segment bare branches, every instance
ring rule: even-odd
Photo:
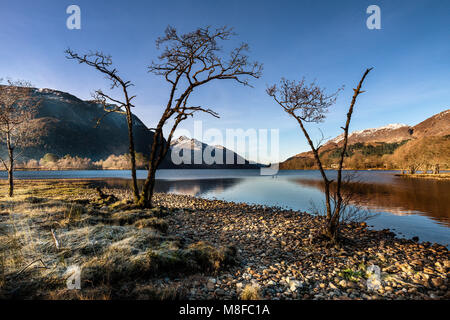
[[[313,122],[317,123],[323,121],[328,108],[335,103],[338,94],[341,89],[339,89],[334,93],[330,94],[326,94],[324,90],[314,83],[307,85],[304,78],[299,82],[287,80],[282,78],[279,86],[273,85],[267,88],[266,93],[273,98],[277,104],[281,106],[286,113],[296,119],[313,152],[315,160],[318,166],[325,184],[327,191],[331,182],[326,175],[321,161],[319,155],[318,151],[321,145],[321,140],[315,145],[305,127],[303,122]],[[327,216],[331,216],[331,212],[328,195],[326,200],[327,206]]]
[[[128,92],[128,88],[134,85],[129,81],[123,80],[118,74],[118,70],[112,66],[112,59],[110,55],[106,55],[101,52],[98,52],[80,55],[69,49],[65,51],[67,59],[76,60],[81,64],[85,64],[94,68],[104,74],[105,76],[111,83],[110,89],[121,88],[123,93],[123,100],[116,99],[105,93],[101,90],[96,90],[93,96],[95,100],[98,104],[102,105],[105,112],[96,122],[97,127],[99,125],[103,118],[112,113],[118,113],[126,115],[128,129],[130,158],[133,184],[133,189],[135,200],[137,201],[139,194],[136,175],[136,164],[133,131],[133,116],[131,110],[131,108],[135,106],[131,103],[135,96],[130,96]]]
[[[324,89],[321,88],[313,82],[307,86],[304,79],[298,82],[289,80],[282,78],[279,87],[275,85],[268,87],[266,91],[269,96],[273,97],[276,102],[289,114],[300,121],[318,123],[323,121],[328,108],[335,103],[338,94],[343,88],[338,89],[337,91],[331,94],[326,94]]]
[[[97,120],[97,125],[107,115],[113,112],[118,112],[123,114],[127,113],[121,109],[134,106],[131,102],[136,96],[129,96],[127,88],[134,85],[129,81],[124,80],[119,76],[117,68],[112,67],[112,57],[103,53],[98,51],[80,55],[76,53],[69,48],[65,51],[67,59],[76,60],[81,64],[85,64],[94,68],[104,74],[106,78],[111,81],[110,89],[112,89],[120,87],[123,91],[125,100],[124,101],[113,98],[99,89],[94,92],[93,97],[97,103],[101,104],[106,113],[101,118]]]
[[[200,112],[206,113],[218,118],[218,114],[211,109],[198,106],[189,106],[188,100],[193,91],[197,88],[214,80],[233,80],[245,86],[250,86],[249,79],[258,78],[262,75],[262,65],[257,62],[251,62],[247,54],[250,49],[245,42],[227,54],[224,53],[220,43],[229,40],[235,35],[231,28],[223,27],[214,29],[210,27],[200,28],[186,34],[179,34],[175,28],[169,26],[162,37],[158,38],[156,42],[157,48],[162,50],[157,62],[152,62],[148,69],[149,72],[162,77],[170,84],[170,91],[166,107],[157,125],[154,129],[155,135],[151,150],[148,175],[141,194],[140,204],[144,206],[151,206],[151,201],[154,185],[155,173],[157,168],[166,155],[173,135],[178,125],[189,117],[193,117],[195,113]],[[174,121],[165,145],[163,134],[163,128],[170,119]]]
[[[260,78],[262,71],[262,65],[257,62],[250,62],[247,55],[248,45],[244,43],[230,52],[228,58],[224,57],[218,42],[228,40],[234,35],[232,28],[224,27],[214,29],[210,27],[200,28],[185,34],[179,35],[174,27],[168,26],[164,35],[156,40],[157,49],[164,49],[158,58],[159,62],[153,62],[149,67],[149,72],[157,75],[164,76],[165,80],[171,84],[171,89],[167,105],[159,124],[160,129],[173,115],[187,114],[192,116],[193,112],[200,111],[218,117],[218,115],[210,109],[206,109],[199,107],[186,107],[190,95],[194,89],[213,80],[232,79],[244,85],[249,85],[249,78]],[[179,96],[175,99],[175,92],[180,92]]]
[[[359,94],[365,92],[360,90],[364,81],[369,72],[373,69],[369,67],[364,73],[356,89],[353,89],[354,92],[347,116],[346,124],[344,128],[344,140],[339,162],[337,182],[337,189],[336,193],[337,197],[337,204],[335,209],[335,213],[333,219],[333,223],[339,222],[339,216],[341,212],[341,207],[343,202],[341,193],[342,175],[342,171],[344,158],[347,148],[349,127],[355,103],[357,98]]]
[[[36,144],[40,129],[38,125],[32,122],[37,113],[37,108],[41,102],[37,98],[33,96],[33,90],[30,83],[23,81],[13,81],[9,80],[6,85],[0,85],[0,135],[11,151],[15,151],[16,148],[24,148]],[[11,160],[15,159],[18,154],[15,154]]]
[[[226,79],[230,79],[247,86],[250,78],[260,78],[262,71],[262,65],[257,62],[250,62],[246,53],[249,51],[248,44],[244,43],[230,52],[228,57],[222,54],[222,49],[217,42],[229,40],[234,34],[231,28],[225,27],[214,29],[209,27],[199,28],[192,32],[179,35],[174,27],[168,26],[164,36],[157,39],[156,44],[158,49],[164,48],[162,53],[158,58],[159,62],[152,62],[148,69],[152,73],[163,76],[168,83],[172,84],[172,89],[176,89],[183,93],[175,102],[173,99],[173,94],[171,94],[168,104],[168,111],[174,102],[174,114],[178,110],[194,89],[213,80]]]
[[[300,127],[310,146],[324,182],[327,227],[326,234],[331,240],[335,241],[337,236],[338,229],[338,225],[341,220],[341,214],[345,214],[352,210],[348,205],[350,200],[343,195],[341,190],[342,182],[342,176],[343,160],[347,147],[349,126],[357,96],[365,91],[361,90],[363,81],[372,68],[366,70],[357,87],[354,91],[354,95],[347,114],[347,119],[345,127],[341,127],[344,131],[344,145],[340,157],[337,178],[336,191],[331,195],[330,186],[333,181],[328,178],[326,174],[319,155],[319,151],[323,139],[323,135],[317,144],[314,144],[304,124],[306,122],[320,123],[325,119],[325,114],[328,110],[336,101],[338,93],[342,88],[331,94],[326,94],[324,89],[321,88],[314,83],[306,84],[304,78],[299,82],[281,79],[279,86],[275,85],[268,87],[266,91],[284,111],[297,120]]]
[[[94,52],[91,52],[87,54],[79,55],[69,48],[65,50],[67,60],[68,59],[75,60],[81,64],[85,64],[89,66],[93,67],[104,74],[107,79],[111,80],[111,89],[121,86],[127,88],[133,85],[130,81],[124,81],[118,74],[118,70],[112,67],[112,58],[111,56],[98,51]]]
[[[31,85],[25,81],[13,81],[9,80],[6,85],[0,85],[0,137],[6,145],[7,153],[7,159],[0,158],[2,164],[8,172],[9,188],[9,195],[12,196],[14,187],[13,179],[14,163],[16,159],[21,153],[16,150],[37,144],[42,130],[41,125],[35,121],[33,121],[37,113],[37,108],[40,102],[34,95]]]
[[[329,139],[329,137],[327,138],[326,139],[321,129],[319,127],[318,129],[319,131],[321,136],[320,136],[319,140],[318,138],[314,145],[316,150],[319,152],[319,149],[323,146],[324,142]]]
[[[96,120],[96,126],[99,126],[102,120],[108,115],[112,113],[116,113],[125,114],[126,116],[126,111],[124,110],[125,104],[121,102],[118,100],[112,98],[106,94],[104,94],[101,90],[97,90],[92,94],[92,98],[93,96],[95,102],[103,106],[103,109],[105,112],[101,117]],[[116,103],[118,104],[112,104],[111,102]]]

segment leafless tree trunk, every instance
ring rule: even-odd
[[[324,183],[324,187],[326,211],[326,221],[327,221],[325,233],[332,241],[336,241],[338,233],[338,227],[342,211],[343,201],[341,191],[343,162],[347,147],[348,141],[348,134],[350,122],[357,96],[364,91],[361,91],[361,87],[364,80],[371,69],[367,69],[363,75],[354,93],[347,115],[347,119],[345,127],[341,127],[344,131],[344,139],[338,167],[336,192],[332,198],[329,185],[334,182],[328,178],[325,172],[319,153],[320,143],[316,146],[313,142],[303,123],[311,122],[316,123],[322,122],[329,107],[335,103],[339,90],[330,95],[325,94],[324,90],[314,83],[307,85],[304,79],[298,82],[287,80],[283,78],[280,83],[280,87],[273,85],[267,89],[267,93],[291,116],[296,119],[313,153]]]
[[[133,126],[133,116],[131,110],[131,108],[135,106],[131,103],[135,96],[130,96],[127,89],[133,84],[129,81],[123,80],[118,74],[117,69],[113,68],[111,56],[99,52],[82,55],[80,55],[67,48],[66,53],[68,59],[72,59],[92,67],[104,74],[112,82],[111,89],[118,87],[122,89],[124,100],[115,99],[100,90],[95,91],[94,96],[95,100],[103,106],[105,113],[102,118],[97,120],[97,125],[99,124],[103,117],[113,112],[126,115],[126,120],[128,129],[129,149],[131,169],[132,180],[134,201],[137,202],[139,199],[139,191],[137,183],[136,168],[136,156],[134,143]]]
[[[7,134],[7,145],[9,160],[9,166],[10,167],[6,166],[8,173],[9,193],[7,194],[11,197],[13,196],[14,190],[13,174],[14,166],[14,150],[12,146],[11,145],[10,134]]]
[[[367,75],[371,70],[372,68],[366,70],[361,79],[356,89],[354,89],[354,94],[347,114],[347,118],[345,127],[343,128],[344,132],[344,140],[339,162],[337,181],[337,189],[336,191],[337,201],[336,205],[334,209],[334,213],[331,219],[328,224],[327,233],[328,231],[328,236],[332,239],[336,239],[338,230],[338,226],[341,213],[342,203],[341,187],[342,183],[342,173],[343,163],[345,155],[347,149],[349,128],[350,123],[353,112],[354,106],[356,102],[357,96],[365,91],[360,90]]]
[[[433,168],[433,174],[439,174],[440,172],[440,168],[439,163],[436,163]]]
[[[0,85],[0,136],[7,149],[7,154],[6,158],[0,157],[0,160],[8,174],[8,179],[9,189],[8,193],[10,197],[14,195],[14,178],[15,160],[22,154],[18,149],[23,148],[37,144],[41,133],[42,129],[38,124],[33,121],[37,111],[37,108],[40,102],[34,97],[31,86],[28,82],[22,81],[8,81],[6,85]]]
[[[157,169],[167,154],[173,134],[180,123],[196,112],[204,112],[218,118],[218,114],[212,110],[198,106],[188,106],[188,100],[192,92],[197,88],[214,80],[234,80],[243,85],[249,86],[248,78],[259,78],[262,71],[262,65],[256,62],[250,62],[246,53],[249,46],[245,43],[232,51],[227,58],[222,55],[222,49],[216,42],[229,40],[233,33],[231,29],[224,27],[216,29],[207,28],[200,28],[190,33],[179,35],[175,28],[169,26],[165,31],[165,35],[156,41],[157,48],[164,46],[163,51],[159,57],[159,63],[152,62],[148,71],[162,77],[170,84],[170,91],[168,101],[163,113],[154,130],[155,135],[151,148],[147,178],[143,186],[138,204],[144,207],[151,207],[155,183],[155,177]],[[165,141],[163,130],[171,118],[174,122]]]

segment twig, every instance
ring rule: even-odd
[[[17,277],[28,268],[32,265],[37,262],[41,262],[43,266],[44,267],[39,267],[42,268],[48,269],[48,268],[42,260],[43,259],[38,259],[36,260],[35,260],[26,266],[17,274],[16,275],[15,277]]]
[[[51,229],[51,233],[54,241],[55,246],[57,250],[60,250],[60,245],[55,233],[53,229]]]

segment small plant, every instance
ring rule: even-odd
[[[23,200],[26,202],[28,202],[32,204],[38,204],[44,202],[44,199],[36,197],[31,196],[26,198]]]
[[[209,244],[202,241],[188,245],[188,252],[192,255],[194,259],[202,269],[206,271],[217,272],[225,267],[234,263],[236,252],[233,247],[223,247],[217,248]]]
[[[135,225],[138,229],[147,228],[152,228],[160,231],[164,233],[166,233],[168,229],[169,225],[168,224],[165,220],[160,218],[159,218],[154,217],[150,218],[143,219],[136,221]]]
[[[251,284],[247,284],[243,290],[240,296],[240,299],[243,300],[260,300],[261,298],[259,290],[259,286]]]
[[[365,272],[361,270],[353,271],[352,269],[348,268],[341,271],[340,276],[341,276],[347,280],[354,281],[358,281],[365,276]]]
[[[69,223],[71,223],[78,222],[84,212],[84,207],[80,205],[72,204],[72,205],[68,207],[67,211],[64,212],[64,218],[67,219],[68,219]]]

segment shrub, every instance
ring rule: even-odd
[[[247,284],[241,293],[240,298],[242,300],[260,300],[261,298],[259,290],[259,286],[251,284]]]
[[[151,217],[153,218],[148,218],[139,220],[135,222],[135,226],[139,229],[146,228],[153,228],[160,231],[164,233],[166,233],[168,229],[168,223],[163,219],[155,217]]]
[[[188,249],[202,269],[206,271],[211,271],[216,272],[225,267],[231,265],[235,264],[236,254],[236,249],[233,247],[226,247],[216,248],[211,245],[201,241],[198,242],[190,245],[189,244]]]

